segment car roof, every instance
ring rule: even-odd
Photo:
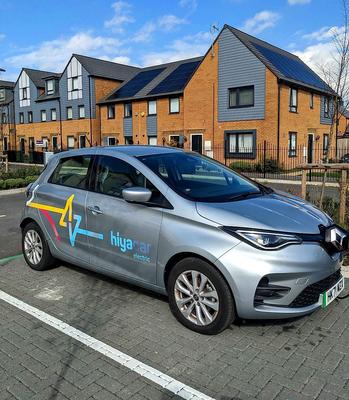
[[[109,154],[113,154],[117,155],[120,154],[124,154],[133,157],[146,156],[151,155],[175,153],[180,153],[184,151],[178,148],[163,146],[137,145],[118,145],[116,146],[100,146],[88,148],[71,150],[60,153],[58,154],[63,157],[69,156],[80,155],[88,153],[91,153],[91,150],[95,151],[97,155],[103,153],[107,150]]]

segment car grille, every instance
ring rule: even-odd
[[[334,273],[330,275],[326,278],[320,281],[310,285],[303,290],[292,302],[289,307],[295,308],[306,307],[314,304],[318,302],[320,294],[326,291],[336,284],[340,279],[342,277],[340,269]]]

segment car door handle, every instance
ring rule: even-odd
[[[94,215],[98,215],[103,214],[102,210],[99,210],[101,209],[97,206],[88,206],[87,209]]]

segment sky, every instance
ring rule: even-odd
[[[207,51],[213,39],[210,27],[214,25],[221,29],[226,23],[298,55],[315,69],[328,58],[332,50],[331,33],[334,29],[340,29],[343,19],[342,0],[161,0],[19,0],[0,0],[0,14],[2,22],[0,26],[0,67],[7,71],[0,74],[0,79],[16,80],[22,67],[34,68],[52,72],[59,72],[63,70],[73,52],[137,66],[147,66],[202,55]]]

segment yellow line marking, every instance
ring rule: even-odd
[[[67,226],[67,223],[64,221],[67,214],[68,214],[68,221],[72,223],[72,203],[74,199],[74,194],[72,194],[66,201],[65,207],[63,208],[56,207],[39,203],[31,202],[28,205],[29,207],[53,212],[54,213],[61,214],[61,217],[59,223],[60,226],[65,227]]]

